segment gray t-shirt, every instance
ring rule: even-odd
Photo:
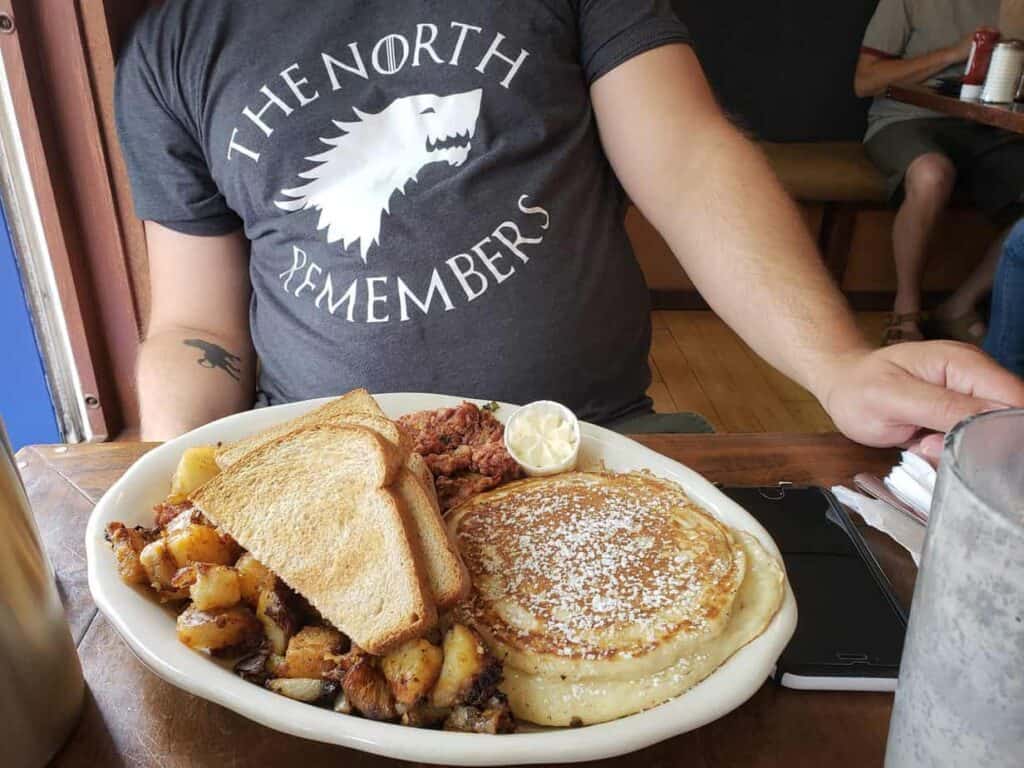
[[[954,45],[980,26],[998,26],[1000,0],[880,0],[866,31],[862,46],[863,51],[890,58],[912,58]],[[880,96],[875,98],[870,110],[865,142],[883,128],[896,122],[909,119],[943,117],[940,113]],[[964,74],[965,63],[957,63],[934,77]]]
[[[362,385],[373,391],[424,391],[520,401],[548,398],[564,402],[586,418],[606,421],[646,405],[650,327],[648,293],[624,229],[625,196],[603,154],[589,97],[589,84],[627,59],[653,47],[689,39],[666,0],[378,1],[358,0],[171,0],[142,20],[123,53],[118,73],[118,125],[139,216],[188,234],[215,235],[243,228],[251,243],[251,331],[261,363],[260,385],[271,403],[335,394]]]

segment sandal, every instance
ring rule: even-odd
[[[925,338],[923,333],[917,328],[910,330],[903,327],[905,323],[912,323],[917,324],[921,323],[924,317],[923,312],[897,313],[893,312],[888,316],[886,326],[883,333],[882,346],[891,346],[899,343],[921,341]]]
[[[972,310],[954,318],[945,317],[937,312],[933,312],[928,319],[925,329],[929,338],[940,339],[949,339],[967,343],[977,346],[981,346],[987,332],[987,326],[983,318],[976,311]]]

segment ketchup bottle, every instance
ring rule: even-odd
[[[995,46],[1001,37],[999,31],[991,28],[979,28],[974,35],[971,51],[967,64],[960,95],[961,99],[977,100],[981,95]]]

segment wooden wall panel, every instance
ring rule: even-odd
[[[142,223],[135,217],[126,167],[117,140],[114,105],[114,77],[117,54],[126,40],[135,21],[153,4],[142,0],[104,0],[103,4],[85,0],[82,4],[82,19],[85,41],[88,51],[88,62],[103,144],[106,150],[112,197],[122,236],[127,272],[136,309],[138,328],[142,333],[148,320],[150,301],[145,236]]]
[[[12,86],[24,145],[29,156],[34,186],[80,375],[90,408],[90,421],[97,438],[112,437],[137,423],[137,398],[133,381],[145,299],[145,285],[136,266],[146,258],[139,225],[130,214],[130,203],[114,132],[112,107],[114,51],[133,20],[145,9],[142,0],[0,0],[0,9],[14,17],[15,30],[0,41]]]
[[[971,210],[956,209],[945,212],[930,249],[930,261],[924,280],[925,291],[944,292],[954,290],[966,277],[984,254],[996,235],[996,229],[981,215]],[[843,289],[849,293],[868,292],[891,292],[895,290],[895,275],[891,237],[894,212],[886,210],[858,212]]]
[[[856,307],[888,309],[895,290],[895,272],[893,262],[891,233],[894,212],[866,209],[855,213],[847,263],[841,287]],[[934,298],[955,290],[973,269],[997,235],[996,229],[979,213],[965,209],[953,209],[945,214],[931,248],[929,265],[924,282],[924,290]],[[649,285],[666,308],[691,308],[699,305],[693,284],[657,232],[634,207],[627,216],[627,225],[634,248]],[[822,224],[823,206],[803,204],[801,208],[813,236],[818,240]],[[674,297],[667,294],[689,294]]]
[[[119,409],[101,324],[95,311],[93,293],[87,284],[78,280],[82,270],[80,233],[72,215],[73,196],[63,178],[66,174],[66,162],[58,147],[57,131],[51,120],[55,107],[47,92],[48,73],[47,49],[40,45],[34,4],[17,0],[0,0],[0,11],[14,20],[13,32],[0,36],[0,48],[17,118],[21,141],[26,155],[60,300],[66,322],[75,365],[85,397],[93,405],[87,411],[89,427],[96,439],[103,439],[119,428]]]

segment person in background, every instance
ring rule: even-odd
[[[989,328],[984,347],[999,363],[1018,376],[1024,377],[1024,218],[1016,224],[1008,236],[995,279]]]
[[[258,394],[270,405],[335,394],[361,386],[373,391],[452,392],[515,402],[556,399],[587,420],[610,425],[649,410],[650,295],[624,229],[627,195],[657,228],[709,303],[765,360],[817,395],[841,431],[866,445],[904,445],[925,430],[946,431],[967,415],[1002,406],[1024,406],[1024,384],[974,347],[936,341],[877,350],[864,339],[794,206],[759,150],[721,113],[682,25],[666,0],[557,0],[400,3],[382,0],[167,0],[145,16],[122,53],[118,71],[118,126],[138,214],[146,223],[153,306],[138,368],[143,438],[162,441],[222,416],[251,408]]]
[[[974,203],[1002,230],[1019,217],[1024,186],[1024,139],[1016,134],[885,98],[886,88],[897,83],[920,83],[937,76],[962,75],[976,29],[997,25],[1001,0],[881,0],[868,26],[855,72],[854,89],[859,97],[874,96],[865,137],[865,152],[887,177],[891,203],[899,206],[893,229],[893,246],[897,277],[897,292],[893,314],[884,339],[885,344],[922,339],[921,289],[929,242],[959,180],[969,187]],[[928,334],[980,344],[985,334],[985,325],[975,307],[991,288],[1003,241],[1001,235],[969,278],[931,315]]]

